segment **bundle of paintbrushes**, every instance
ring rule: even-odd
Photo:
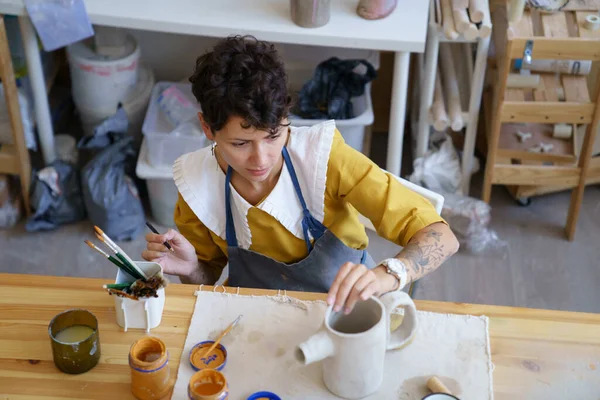
[[[98,227],[94,226],[96,237],[108,247],[113,254],[109,254],[95,245],[89,239],[84,242],[91,248],[100,253],[123,272],[135,280],[134,282],[109,284],[103,285],[103,288],[107,290],[109,294],[137,300],[141,298],[158,297],[157,291],[167,286],[168,282],[161,272],[153,276],[147,276],[143,270],[112,240]]]

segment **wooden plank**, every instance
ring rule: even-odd
[[[19,159],[17,155],[15,145],[0,145],[0,172],[8,174],[12,174],[16,175],[19,174],[20,168]]]
[[[587,85],[587,77],[585,76],[568,75],[564,74],[562,77],[562,82],[564,90],[565,100],[566,102],[585,103],[589,103],[590,101],[589,91]]]
[[[507,101],[513,101],[524,102],[526,101],[525,94],[525,90],[523,89],[509,88],[506,90],[505,99]]]
[[[583,38],[596,38],[596,39],[600,38],[600,30],[589,30],[584,27],[584,23],[587,16],[592,15],[598,15],[598,12],[579,11],[575,13],[576,18],[576,22],[579,30],[579,36]]]
[[[570,11],[579,10],[577,11],[594,10],[596,11],[600,10],[600,0],[570,0],[567,5],[563,9],[563,11]]]
[[[509,23],[508,31],[507,33],[509,38],[518,37],[530,37],[534,36],[534,32],[531,14],[529,10],[525,10],[522,17],[519,21],[513,23]]]
[[[545,166],[513,165],[509,166],[503,165],[494,165],[493,180],[494,184],[517,185],[530,185],[534,186],[545,185],[576,185],[579,181],[580,168],[576,167],[550,166]]]
[[[569,32],[565,15],[562,11],[557,13],[547,14],[545,13],[541,15],[541,22],[542,26],[543,36],[548,37],[558,37],[562,38],[569,37]]]
[[[574,155],[553,153],[538,153],[515,149],[500,148],[497,151],[498,156],[510,159],[521,160],[526,160],[542,162],[558,162],[573,163],[576,161],[576,157]]]
[[[541,38],[535,38],[531,56],[535,59],[583,60],[587,60],[600,61],[600,41],[596,39],[586,38],[566,38],[562,39],[552,38]],[[517,37],[512,39],[512,45],[508,54],[513,59],[522,58],[525,48],[526,42],[532,38]]]
[[[557,102],[559,101],[558,92],[561,88],[559,81],[559,79],[556,74],[541,73],[542,88],[533,91],[534,99],[536,101]]]
[[[574,12],[566,12],[564,13],[566,18],[569,37],[573,37],[576,38],[580,36],[579,31],[580,31],[577,20],[576,15]]]
[[[584,124],[591,123],[594,111],[594,103],[581,104],[577,103],[545,102],[504,102],[501,107],[500,116],[502,122],[519,122],[524,123],[528,122],[545,123],[565,123]]]

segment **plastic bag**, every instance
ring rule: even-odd
[[[145,216],[144,211],[137,188],[133,180],[136,157],[136,153],[132,137],[125,137],[128,128],[127,115],[121,107],[114,115],[103,122],[94,130],[94,136],[83,138],[78,145],[83,149],[102,149],[87,163],[82,172],[82,184],[84,199],[90,220],[104,231],[107,235],[116,240],[130,240],[135,238],[143,231],[145,224]]]
[[[159,106],[167,118],[174,126],[178,126],[183,123],[197,118],[197,114],[200,110],[197,104],[189,99],[176,85],[171,85],[161,93],[157,100]]]
[[[33,232],[43,230],[52,230],[63,224],[74,222],[84,219],[85,215],[85,209],[82,197],[78,170],[71,164],[58,160],[34,174],[30,199],[31,207],[35,212],[28,220],[25,227],[28,232]]]
[[[18,99],[25,140],[27,148],[32,150],[37,151],[37,145],[34,133],[34,126],[35,122],[33,117],[33,113],[29,102],[23,88],[18,88]],[[10,119],[6,102],[3,85],[0,82],[0,144],[14,144],[12,132],[12,128],[10,124]]]
[[[460,160],[451,140],[448,136],[444,135],[439,143],[434,143],[434,149],[426,153],[424,157],[414,160],[414,173],[407,178],[412,182],[443,195],[445,200],[442,212],[442,216],[449,224],[461,245],[461,250],[465,250],[475,254],[492,251],[506,251],[507,243],[499,238],[495,232],[488,227],[491,219],[491,207],[485,202],[462,194],[461,184],[462,178]]]
[[[424,157],[418,158],[414,161],[413,166],[414,170],[408,179],[412,182],[419,185],[441,194],[462,194],[461,183],[462,177],[459,157],[450,138],[446,137],[437,151],[429,151]]]
[[[375,68],[365,60],[340,60],[336,56],[321,63],[316,67],[314,75],[301,89],[297,108],[294,113],[305,119],[349,119],[354,117],[351,99],[364,93],[365,85],[375,79],[377,74]],[[365,73],[360,73],[361,68]]]
[[[94,32],[87,13],[83,0],[25,0],[25,5],[30,18],[46,51],[52,51],[94,35]]]

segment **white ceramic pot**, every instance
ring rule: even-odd
[[[417,323],[416,308],[411,298],[405,292],[391,292],[378,299],[373,297],[366,301],[358,303],[349,315],[334,312],[332,306],[327,309],[323,328],[305,342],[299,345],[296,353],[298,360],[307,365],[323,359],[323,377],[325,385],[334,394],[345,399],[360,399],[377,391],[383,379],[385,351],[399,349],[410,341],[416,330]],[[404,306],[405,312],[403,321],[400,327],[391,334],[390,329],[390,314],[399,306]]]

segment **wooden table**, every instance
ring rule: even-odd
[[[105,280],[8,274],[0,274],[0,400],[85,399],[132,399],[127,354],[132,342],[146,333],[142,331],[122,332],[115,320],[114,300],[100,289]],[[497,400],[514,399],[560,398],[597,399],[600,391],[600,315],[430,301],[417,301],[418,309],[443,313],[486,315],[490,317],[490,333],[494,365],[494,385]],[[94,313],[99,321],[102,356],[99,365],[89,372],[81,375],[66,375],[57,370],[53,363],[47,326],[53,316],[69,308],[84,308]],[[195,302],[194,292],[199,288],[193,285],[172,285],[167,288],[166,304],[161,326],[151,332],[165,342],[170,352],[172,373],[176,373]],[[320,293],[287,293],[293,296],[305,300],[324,299]],[[577,396],[572,390],[567,397],[565,391],[575,388],[590,391],[594,386],[595,396]],[[273,291],[240,289],[240,294],[273,295]]]

